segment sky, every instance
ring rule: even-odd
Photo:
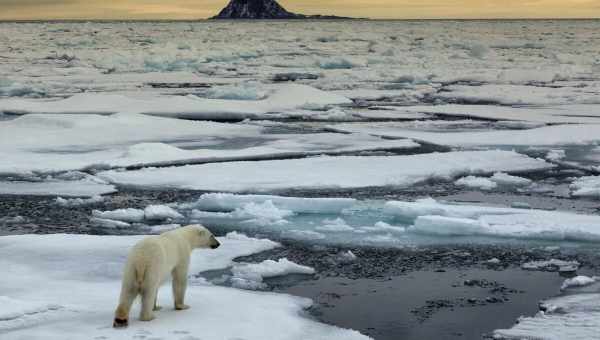
[[[600,0],[280,0],[279,2],[290,11],[307,14],[330,14],[355,17],[413,19],[428,18],[592,18],[600,18]],[[206,18],[216,14],[229,0],[54,0],[0,0],[0,20],[59,19],[193,19]]]

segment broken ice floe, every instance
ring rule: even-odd
[[[429,180],[448,180],[460,175],[471,174],[480,174],[509,171],[513,172],[551,169],[552,165],[538,159],[534,159],[514,152],[502,151],[470,151],[401,156],[381,157],[377,156],[369,157],[348,156],[344,157],[318,157],[301,159],[252,162],[235,162],[164,168],[150,168],[134,171],[108,171],[100,173],[100,177],[114,184],[153,187],[165,187],[197,190],[243,192],[254,191],[263,192],[295,188],[311,189],[344,188],[357,188],[375,186],[390,186],[405,187]]]
[[[0,112],[14,114],[41,113],[99,114],[128,113],[134,113],[183,118],[229,120],[234,119],[257,118],[266,118],[271,113],[279,113],[296,109],[309,108],[322,109],[332,105],[352,104],[351,100],[339,95],[318,90],[309,86],[296,84],[282,84],[267,89],[268,93],[265,99],[252,100],[226,99],[206,99],[191,95],[185,96],[170,96],[134,97],[117,94],[105,94],[101,93],[91,94],[77,94],[66,99],[37,101],[24,99],[0,99]],[[242,96],[247,92],[247,88],[240,87],[235,95]]]
[[[292,274],[298,274],[311,275],[316,272],[313,268],[297,264],[285,258],[282,258],[277,261],[271,260],[266,260],[260,263],[246,263],[236,264],[231,268],[232,276],[230,279],[232,286],[238,288],[254,290],[261,289],[265,287],[264,279]]]
[[[597,338],[598,334],[597,330],[600,328],[600,294],[584,294],[568,295],[550,299],[542,302],[539,313],[532,317],[520,317],[518,321],[512,328],[508,329],[495,330],[493,334],[495,339],[513,340],[530,338],[548,340],[570,339],[575,340],[585,340]]]
[[[128,329],[116,331],[111,327],[106,327],[106,320],[111,320],[120,288],[122,271],[129,249],[144,236],[57,235],[24,235],[0,237],[0,256],[4,269],[0,314],[0,331],[3,339],[38,338],[64,338],[66,326],[69,336],[78,338],[99,337],[107,339],[120,339],[134,336],[142,331],[153,336],[168,337],[183,330],[199,334],[219,334],[206,339],[231,338],[264,339],[266,328],[269,336],[281,339],[293,340],[311,338],[344,339],[369,339],[355,332],[318,323],[302,316],[300,312],[312,304],[311,300],[282,294],[260,293],[204,284],[199,287],[193,279],[188,287],[187,302],[193,308],[173,320],[174,312],[168,308],[158,312],[151,328],[132,317]],[[240,234],[233,233],[218,238],[222,246],[215,250],[197,250],[192,254],[190,275],[209,270],[221,270],[235,265],[233,259],[278,247],[277,243],[263,239],[253,239]],[[158,295],[160,305],[172,304],[170,288],[162,287]],[[135,305],[131,315],[139,314],[139,306]],[[216,314],[206,315],[205,310],[215,310]],[[237,326],[232,328],[225,326],[233,323]],[[268,273],[261,269],[257,273]]]

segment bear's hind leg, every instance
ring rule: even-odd
[[[138,294],[136,287],[123,285],[121,293],[118,306],[115,312],[115,317],[113,327],[117,328],[126,327],[128,326],[129,313],[132,305],[134,301]]]
[[[173,277],[172,284],[173,293],[174,297],[174,306],[176,310],[185,310],[191,308],[184,303],[187,286],[187,280],[188,266],[186,263],[185,265],[181,265],[175,268],[172,273]]]
[[[158,305],[158,295],[157,297],[158,291],[157,289],[157,294],[156,293],[153,311],[158,311],[162,309],[162,307]]]
[[[155,306],[158,289],[158,287],[146,287],[142,292],[142,305],[140,317],[140,321],[152,321],[155,317],[153,313],[154,306]]]

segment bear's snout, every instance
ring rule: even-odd
[[[217,241],[216,241],[211,245],[211,249],[217,249],[220,245],[221,244]]]

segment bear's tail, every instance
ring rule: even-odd
[[[135,278],[136,286],[139,290],[141,288],[144,281],[145,276],[146,272],[147,266],[140,264],[139,264],[135,266]]]

